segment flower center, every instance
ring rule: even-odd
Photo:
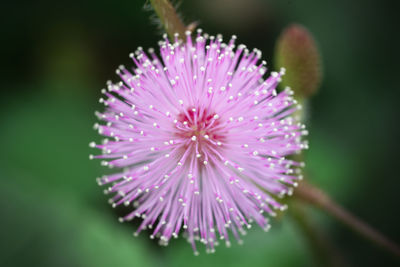
[[[176,129],[176,136],[182,140],[186,149],[193,145],[196,145],[198,151],[201,151],[205,153],[212,147],[222,146],[226,139],[226,133],[220,119],[219,115],[205,108],[196,108],[192,107],[179,114],[177,118]]]

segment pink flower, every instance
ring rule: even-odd
[[[262,53],[256,49],[251,52],[242,44],[235,49],[235,35],[226,45],[220,36],[208,36],[199,32],[194,43],[189,37],[187,43],[178,42],[170,43],[166,37],[160,44],[161,59],[150,49],[148,55],[140,48],[130,55],[136,66],[131,71],[122,66],[116,71],[123,81],[116,84],[108,82],[108,90],[103,90],[105,97],[99,100],[107,107],[105,112],[96,114],[105,124],[95,125],[100,134],[107,137],[102,144],[90,144],[102,150],[104,154],[93,157],[103,159],[102,164],[111,167],[123,168],[120,172],[97,179],[100,185],[109,184],[107,192],[116,194],[110,199],[114,207],[122,204],[133,207],[133,211],[119,220],[128,221],[141,216],[142,222],[136,233],[146,229],[152,229],[151,238],[159,237],[161,244],[167,244],[171,237],[177,237],[180,231],[185,231],[196,253],[196,240],[206,244],[207,250],[212,252],[219,239],[224,239],[229,246],[229,231],[238,239],[253,222],[268,230],[269,226],[267,215],[274,216],[276,208],[284,210],[285,206],[276,201],[274,197],[290,194],[301,176],[296,174],[297,168],[300,164],[285,157],[307,146],[301,140],[301,135],[306,133],[303,126],[290,116],[296,109],[289,87],[278,94],[275,89],[284,72],[272,72],[270,77],[264,80],[265,62],[258,63]]]

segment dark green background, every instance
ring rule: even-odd
[[[119,64],[132,65],[127,55],[138,47],[156,47],[160,32],[150,19],[151,13],[143,10],[143,1],[91,1],[10,1],[1,4],[1,63],[0,130],[0,266],[276,266],[314,266],[318,264],[307,240],[294,220],[288,214],[273,222],[273,229],[268,234],[254,226],[244,239],[244,245],[233,244],[232,248],[218,247],[215,254],[194,256],[189,245],[183,239],[173,240],[167,248],[160,247],[144,233],[138,238],[131,237],[137,223],[121,224],[116,221],[126,210],[112,210],[94,179],[107,170],[100,167],[98,162],[88,160],[89,142],[100,139],[91,127],[95,121],[94,110],[99,109],[100,90],[108,79],[118,80],[114,70]],[[310,102],[308,122],[310,149],[306,154],[307,168],[311,181],[325,190],[340,203],[396,241],[400,241],[398,152],[399,148],[398,102],[399,96],[399,6],[393,1],[316,1],[208,0],[190,1],[182,1],[180,9],[187,24],[198,19],[207,33],[238,34],[238,41],[265,51],[263,56],[272,66],[274,42],[283,28],[293,22],[304,24],[313,34],[323,55],[324,79],[320,92]],[[306,212],[312,222],[345,262],[352,266],[388,266],[398,264],[398,260],[358,236],[324,213],[311,209]]]

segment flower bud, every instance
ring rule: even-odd
[[[277,42],[275,52],[275,65],[278,69],[282,67],[286,68],[286,74],[282,82],[282,85],[291,87],[295,92],[298,97],[307,98],[315,94],[320,86],[322,74],[320,55],[317,46],[311,33],[304,27],[297,24],[293,24],[286,28],[281,34]]]

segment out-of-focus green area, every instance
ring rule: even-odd
[[[160,32],[150,22],[151,13],[143,10],[144,1],[32,1],[3,3],[1,21],[2,49],[2,93],[0,99],[0,215],[0,266],[282,266],[311,266],[317,264],[310,246],[296,222],[288,215],[276,220],[269,234],[254,226],[244,238],[244,245],[233,243],[232,248],[218,247],[215,254],[194,256],[190,247],[182,238],[172,241],[168,247],[160,247],[144,233],[136,238],[131,236],[138,223],[120,224],[116,219],[127,210],[113,210],[107,203],[107,198],[95,182],[95,178],[108,171],[99,166],[99,162],[88,161],[89,142],[100,139],[92,128],[95,121],[94,110],[103,108],[98,103],[100,90],[108,79],[118,80],[114,70],[119,64],[132,65],[127,55],[138,47],[156,47]],[[292,22],[301,23],[313,33],[322,53],[324,69],[324,80],[319,94],[313,98],[308,109],[308,121],[310,149],[306,154],[307,171],[310,175],[310,180],[325,190],[339,202],[397,242],[400,242],[398,207],[399,176],[397,166],[399,146],[398,77],[399,70],[398,5],[394,7],[394,1],[311,1],[213,0],[191,1],[183,1],[180,9],[187,24],[198,19],[202,28],[209,33],[237,34],[239,43],[264,50],[263,57],[271,64],[274,43],[281,30]],[[395,259],[359,237],[325,214],[311,209],[310,218],[345,261],[354,266],[390,266],[396,263]]]

